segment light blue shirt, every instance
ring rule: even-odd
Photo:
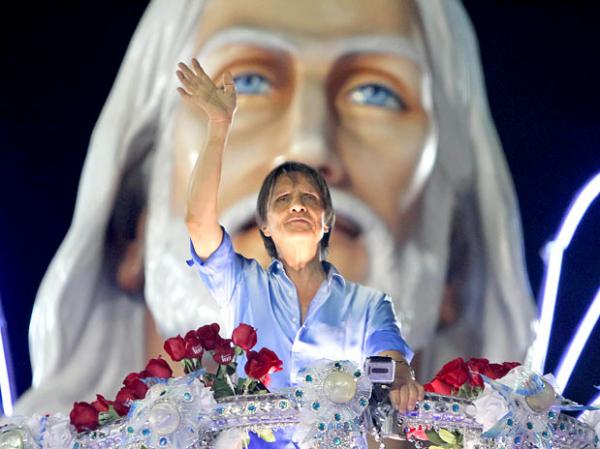
[[[283,371],[272,374],[270,388],[280,388],[294,385],[300,371],[318,359],[343,360],[353,361],[362,367],[366,357],[388,350],[395,350],[403,353],[408,360],[412,359],[413,352],[402,337],[390,297],[374,289],[345,280],[332,264],[322,261],[326,277],[311,302],[303,324],[301,321],[301,310],[295,286],[286,274],[281,261],[274,258],[266,271],[258,262],[235,253],[229,235],[223,230],[223,239],[217,250],[204,261],[198,256],[190,242],[192,260],[187,263],[195,266],[208,289],[220,305],[234,307],[234,324],[247,323],[257,329],[258,340],[255,350],[266,347],[274,351],[283,362]],[[243,377],[243,362],[238,366]]]

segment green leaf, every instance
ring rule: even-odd
[[[438,434],[437,432],[431,429],[429,429],[425,431],[425,432],[430,442],[436,445],[445,447],[447,444]]]
[[[214,382],[213,387],[213,391],[215,399],[218,399],[224,397],[233,395],[234,393],[226,379],[221,377],[217,377]]]
[[[244,354],[244,350],[240,347],[236,345],[234,348],[234,349],[236,356],[240,356],[240,355]]]
[[[453,446],[456,444],[457,440],[456,435],[453,433],[445,429],[441,428],[439,431],[439,437],[445,442]]]
[[[234,362],[226,366],[226,372],[228,375],[232,375],[235,374],[237,366],[238,365]]]

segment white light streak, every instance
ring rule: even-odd
[[[569,245],[576,230],[581,220],[594,200],[600,193],[600,173],[598,173],[579,191],[567,212],[555,240],[548,242],[545,248],[546,272],[542,288],[540,305],[541,311],[539,330],[531,362],[532,369],[538,372],[544,372],[544,369],[553,321],[562,262],[563,254]],[[569,359],[575,357],[575,363],[580,354],[580,350],[574,357],[569,355]]]
[[[576,332],[575,336],[568,347],[567,351],[563,355],[558,367],[556,377],[556,381],[559,388],[559,393],[562,394],[565,388],[582,351],[596,323],[600,317],[600,290],[599,288],[591,305],[588,309],[583,319],[580,323]]]

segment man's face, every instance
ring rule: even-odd
[[[288,159],[305,162],[320,170],[332,189],[337,220],[330,244],[329,258],[350,280],[363,281],[368,277],[369,253],[365,240],[366,229],[351,202],[367,206],[397,242],[401,241],[418,204],[419,193],[431,170],[434,158],[429,93],[426,77],[425,57],[413,5],[407,0],[338,1],[306,0],[296,2],[277,0],[216,2],[208,0],[199,25],[195,54],[214,80],[220,80],[224,70],[232,71],[238,95],[238,107],[224,157],[219,200],[220,214],[237,207],[235,229],[229,228],[237,251],[267,264],[269,260],[254,221],[253,208],[245,207],[240,215],[239,205],[251,195],[256,195],[264,178],[271,169]],[[173,201],[176,209],[183,210],[189,177],[206,133],[203,113],[182,107],[177,118],[175,133],[175,181]],[[336,198],[337,193],[350,200],[350,205],[342,205]]]
[[[292,173],[279,176],[268,200],[266,222],[260,226],[264,235],[272,239],[277,249],[278,254],[287,254],[286,247],[295,246],[299,244],[305,247],[313,249],[316,254],[324,233],[329,231],[325,221],[325,214],[322,200],[318,190],[307,176],[300,173]]]

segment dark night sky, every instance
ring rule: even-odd
[[[26,336],[29,316],[38,285],[71,220],[78,180],[91,132],[111,86],[131,36],[147,2],[129,1],[112,4],[105,2],[80,2],[77,7],[50,1],[3,15],[0,30],[1,80],[0,117],[0,293],[9,330],[19,392],[31,383]],[[598,62],[600,9],[591,2],[464,0],[478,35],[491,108],[515,183],[522,214],[526,256],[533,292],[538,293],[543,271],[540,249],[554,234],[575,192],[600,169],[600,66]],[[600,284],[600,211],[599,203],[590,211],[566,256],[558,310],[560,318],[554,329],[548,369],[553,370],[584,309]],[[600,325],[596,328],[565,395],[584,402],[593,395],[592,386],[600,384]]]

